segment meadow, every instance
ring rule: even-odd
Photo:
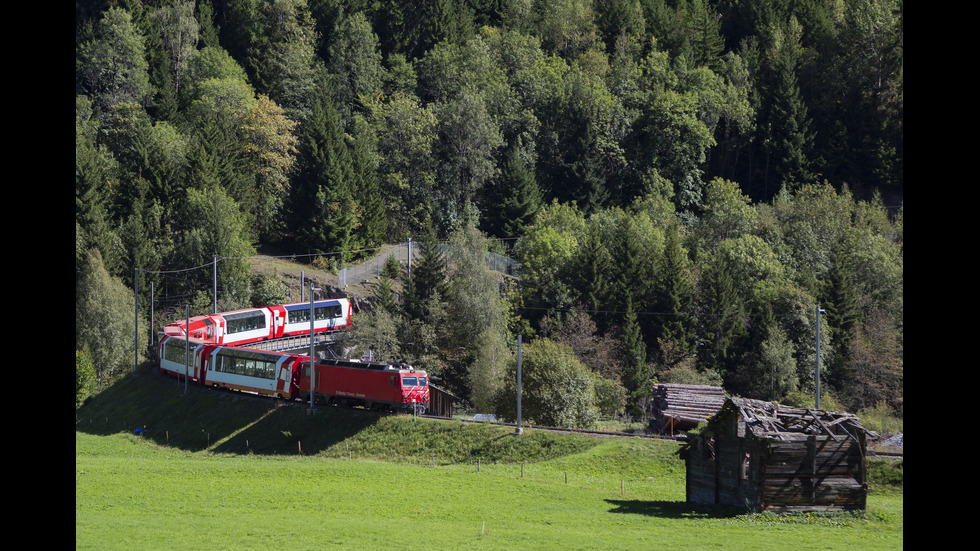
[[[684,502],[684,467],[675,454],[677,443],[640,439],[597,439],[573,453],[535,462],[474,461],[454,462],[408,460],[391,452],[389,460],[322,451],[315,455],[274,456],[190,451],[165,446],[131,433],[93,434],[76,430],[76,549],[392,549],[822,549],[901,549],[903,545],[903,492],[891,490],[871,494],[867,514],[801,515],[748,515],[725,509],[695,506]],[[524,438],[504,434],[499,440]],[[349,452],[349,441],[340,446]]]

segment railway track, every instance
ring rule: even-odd
[[[632,433],[593,430],[544,426],[527,424],[521,424],[525,428],[529,428],[569,434],[579,434],[604,437],[629,438],[643,438],[676,441],[681,441],[686,440],[686,435],[668,436],[647,434],[645,431],[636,431]],[[429,415],[418,415],[422,418],[444,421],[455,421],[467,423],[496,425],[517,428],[517,424],[498,421],[476,420],[453,418]]]
[[[523,424],[523,427],[569,434],[581,434],[591,436],[618,438],[639,438],[683,442],[687,440],[687,436],[683,434],[672,436],[649,434],[644,431],[636,431],[632,433],[553,427]],[[467,423],[483,423],[517,428],[517,424],[495,421],[460,419],[456,419],[438,416],[424,415],[418,417],[443,421],[459,421]],[[866,457],[873,458],[881,458],[899,460],[904,458],[903,452],[892,452],[868,450]]]

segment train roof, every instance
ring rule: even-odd
[[[365,361],[354,359],[343,360],[341,359],[333,359],[329,360],[322,360],[317,363],[322,364],[359,369],[365,369],[383,371],[397,371],[401,373],[416,373],[425,374],[423,370],[418,370],[406,363],[400,362],[387,362]]]
[[[250,308],[213,314],[213,316],[228,319],[234,319],[258,314],[263,315],[267,315],[267,310],[264,308]]]

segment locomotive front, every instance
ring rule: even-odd
[[[409,410],[413,410],[418,409],[424,411],[428,409],[429,403],[429,393],[428,378],[426,372],[422,371],[411,370],[401,373],[401,381],[402,407]]]

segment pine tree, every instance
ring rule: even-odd
[[[682,245],[679,227],[675,224],[668,228],[664,250],[659,260],[656,277],[655,308],[664,316],[660,329],[659,338],[672,340],[685,353],[692,353],[694,345],[692,330],[691,308],[694,294],[694,287],[692,269],[685,250]]]
[[[347,147],[338,112],[325,85],[321,85],[317,101],[313,104],[300,145],[301,158],[299,173],[294,179],[293,209],[294,215],[294,231],[297,237],[305,242],[309,250],[321,253],[350,250],[355,218],[352,184],[352,161]]]
[[[628,392],[627,412],[636,417],[643,416],[645,399],[652,393],[650,371],[646,361],[646,348],[631,297],[627,297],[625,322],[624,323],[621,355],[623,382]]]
[[[721,65],[721,57],[724,50],[724,39],[721,34],[721,25],[715,11],[707,0],[694,0],[689,4],[692,11],[688,12],[687,27],[689,46],[692,54],[691,65],[696,67],[703,66],[717,72]]]
[[[523,229],[531,222],[541,207],[543,199],[535,178],[533,169],[519,159],[516,153],[510,152],[500,178],[485,195],[484,202],[485,224],[488,234],[501,237],[518,237],[523,234]]]
[[[742,298],[738,295],[736,286],[726,262],[719,258],[709,264],[702,279],[701,300],[701,330],[700,347],[698,353],[699,368],[703,370],[712,370],[723,377],[729,375],[734,369],[737,356],[739,339],[745,336],[745,306]]]
[[[382,244],[387,236],[388,230],[387,217],[385,213],[385,198],[381,191],[381,183],[375,158],[376,152],[368,126],[365,121],[356,117],[354,135],[347,138],[352,164],[352,185],[358,216],[356,223],[359,247],[367,249],[374,248]]]
[[[420,251],[417,257],[413,259],[411,272],[408,279],[405,308],[408,317],[412,319],[425,319],[429,316],[430,300],[445,301],[448,293],[448,284],[445,273],[446,265],[446,257],[443,245],[437,240],[434,228],[430,221],[426,227],[422,240],[413,244]]]
[[[779,65],[776,77],[776,87],[773,93],[772,104],[769,115],[770,140],[768,148],[775,162],[775,175],[781,184],[793,184],[797,185],[810,182],[813,177],[809,167],[808,153],[812,146],[812,136],[806,107],[801,99],[799,87],[794,68],[785,63]]]
[[[610,275],[614,273],[612,256],[603,242],[599,228],[591,225],[577,255],[577,268],[574,272],[579,276],[573,286],[581,291],[581,301],[587,310],[592,311],[592,317],[597,320],[600,329],[604,330],[608,328],[612,321],[604,311],[609,310],[608,306],[611,298],[612,282]]]
[[[849,266],[844,244],[840,244],[831,252],[831,264],[823,284],[821,296],[821,306],[827,312],[826,327],[829,341],[834,350],[833,358],[835,362],[834,367],[840,368],[846,357],[850,342],[858,328],[860,319],[860,311],[853,272]],[[836,373],[842,373],[842,369],[831,369]]]

